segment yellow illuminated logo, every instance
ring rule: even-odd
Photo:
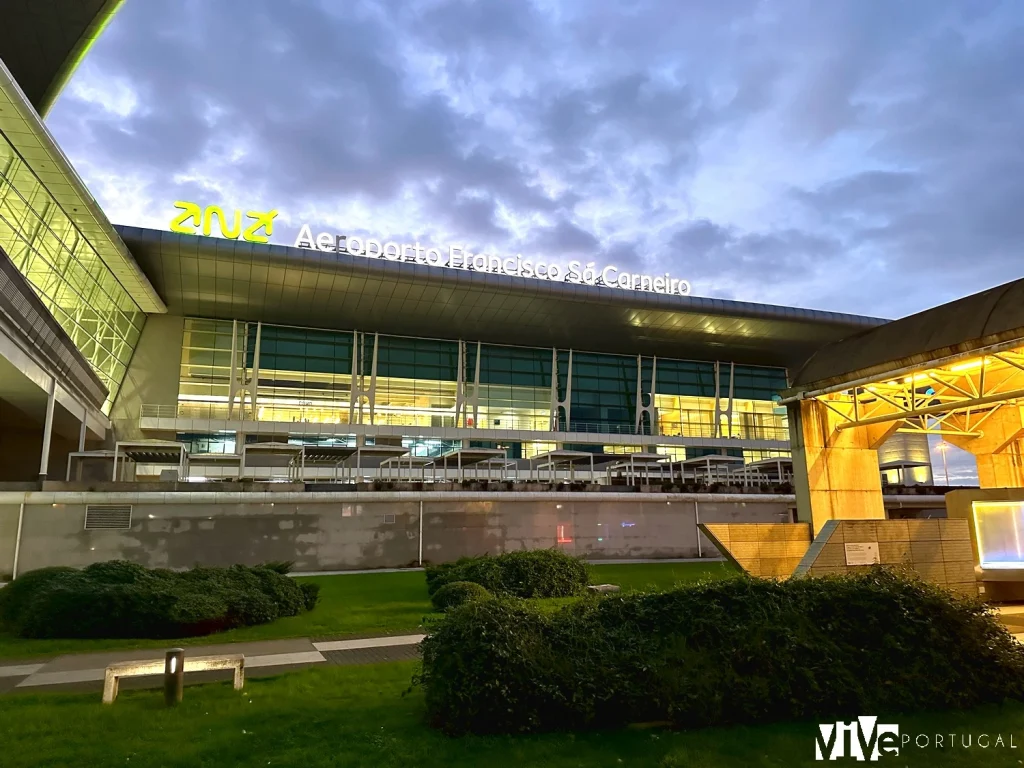
[[[278,215],[278,211],[261,212],[249,211],[244,215],[253,221],[242,231],[242,212],[238,210],[233,211],[233,218],[229,223],[228,216],[220,206],[209,206],[204,209],[195,203],[179,201],[174,203],[174,207],[182,212],[171,221],[170,228],[175,233],[196,234],[196,230],[201,229],[203,235],[210,236],[213,230],[213,222],[216,217],[221,235],[229,239],[238,239],[240,235],[243,240],[256,243],[268,243],[273,231],[273,219]],[[257,233],[262,228],[264,233]]]

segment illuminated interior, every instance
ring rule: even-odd
[[[778,408],[773,401],[745,399],[733,399],[731,414],[731,426],[728,412],[719,415],[719,434],[724,437],[769,440],[787,440],[789,435],[787,418],[785,408]],[[671,436],[700,437],[713,436],[715,431],[715,401],[713,397],[699,397],[659,394],[655,398],[658,416],[660,434]],[[726,399],[721,405],[728,405]]]
[[[980,564],[983,569],[1024,569],[1024,542],[1021,537],[1024,530],[1024,501],[992,502],[975,501],[973,505],[973,512]]]
[[[255,324],[237,324],[236,358],[250,373],[258,368],[257,420],[291,423],[370,424],[369,389],[373,388],[373,424],[415,427],[477,427],[483,429],[551,432],[552,350],[466,342],[461,375],[459,342],[366,334],[357,337],[352,333],[262,325],[257,361]],[[735,366],[718,368],[712,363],[661,359],[657,360],[655,404],[659,433],[669,436],[788,440],[786,413],[771,398],[786,383],[781,369]],[[636,435],[637,357],[573,352],[570,421],[560,408],[557,420],[558,431]],[[232,355],[232,322],[186,318],[179,381],[178,416],[193,418],[227,418]],[[559,351],[556,358],[558,398],[565,399],[570,364],[568,351]],[[723,413],[715,425],[715,391],[728,392],[731,373],[734,387],[731,418]],[[553,441],[522,442],[520,457],[526,458],[555,448]],[[361,344],[356,374],[362,399],[352,403],[353,344]],[[650,449],[650,444],[604,446],[606,452],[625,453]],[[749,461],[789,453],[785,451],[743,451]],[[458,424],[458,380],[464,383],[465,414]],[[672,457],[688,459],[693,449],[679,448]],[[644,423],[642,433],[651,434],[650,426]],[[645,379],[654,371],[642,370]]]
[[[120,387],[145,321],[145,315],[124,289],[85,236],[68,217],[7,139],[0,133],[0,245],[30,284],[40,299],[90,364],[110,393],[102,410],[108,413]]]

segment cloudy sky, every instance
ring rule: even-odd
[[[50,128],[114,222],[167,229],[176,199],[248,210],[279,209],[273,241],[290,244],[304,221],[319,229],[569,261],[577,258],[689,279],[697,294],[894,318],[1016,278],[1024,274],[1024,4],[983,0],[726,0],[128,0],[75,75],[48,119]]]

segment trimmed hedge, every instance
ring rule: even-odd
[[[493,595],[483,586],[474,582],[462,581],[446,583],[436,590],[431,597],[431,601],[435,609],[443,611],[456,607],[470,600],[488,599]]]
[[[820,722],[857,716],[968,707],[1024,697],[1024,649],[999,624],[990,608],[903,574],[875,568],[862,575],[797,579],[780,582],[743,577],[693,585],[663,593],[618,595],[579,602],[552,614],[515,599],[471,601],[446,613],[423,643],[423,667],[417,680],[424,688],[430,723],[450,733],[507,733],[619,727],[632,723],[660,721],[687,727],[802,719]]]
[[[50,638],[165,638],[203,635],[232,628],[270,622],[282,616],[292,616],[315,607],[320,587],[313,583],[300,583],[284,575],[279,567],[235,565],[229,568],[198,567],[182,572],[147,568],[124,560],[95,563],[80,570],[72,568],[47,568],[26,573],[0,591],[0,624],[23,637]]]
[[[452,563],[428,566],[426,572],[428,592],[432,595],[444,585],[454,582],[471,582],[481,585],[493,594],[525,598],[565,597],[583,594],[589,582],[589,568],[585,562],[557,550],[532,550],[510,552],[495,556],[462,558]]]

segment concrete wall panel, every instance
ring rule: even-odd
[[[0,505],[0,581],[8,579],[13,571],[15,544],[19,511],[19,505]]]
[[[270,560],[293,560],[297,571],[335,570],[408,566],[418,562],[420,545],[420,501],[311,502],[173,503],[135,503],[130,530],[84,530],[85,504],[27,504],[22,538],[20,572],[57,564],[77,566],[120,557],[152,567],[186,568],[195,565],[253,564]],[[699,554],[693,501],[563,501],[499,498],[482,501],[423,501],[422,557],[427,562],[446,562],[465,555],[498,554],[506,551],[558,547],[571,554],[597,559],[663,558],[695,557]],[[775,522],[786,515],[785,503],[731,503],[700,504],[701,521]],[[8,525],[7,507],[0,507],[0,542]],[[705,556],[717,556],[717,552],[705,539],[700,548]],[[3,552],[14,547],[0,548],[0,573],[5,561]]]

